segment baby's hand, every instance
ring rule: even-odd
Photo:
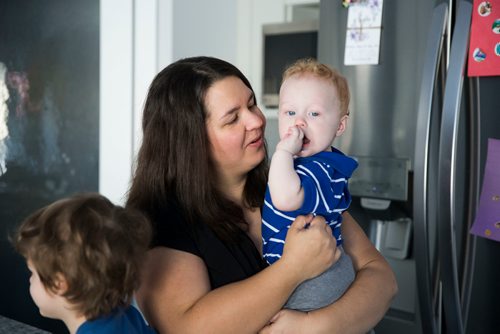
[[[285,135],[276,146],[276,150],[285,150],[293,155],[297,155],[301,151],[303,143],[304,134],[302,130],[297,126],[290,127]]]

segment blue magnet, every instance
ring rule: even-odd
[[[485,60],[486,56],[486,55],[481,49],[477,48],[473,51],[473,57],[476,62],[481,62]]]
[[[500,19],[496,19],[493,23],[492,25],[492,29],[494,33],[499,34],[500,34]]]

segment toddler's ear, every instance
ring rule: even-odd
[[[342,135],[346,128],[348,119],[349,119],[349,115],[345,115],[341,117],[338,128],[336,133],[336,137],[338,137]]]
[[[56,275],[56,279],[55,286],[56,284],[55,290],[54,292],[58,295],[62,295],[67,292],[68,288],[68,284],[66,279],[62,273],[57,273]]]

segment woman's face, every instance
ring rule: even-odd
[[[220,175],[227,177],[238,177],[247,173],[261,162],[266,154],[264,142],[265,118],[255,102],[255,98],[251,90],[237,77],[231,76],[215,82],[208,90],[205,98],[205,102],[208,115],[206,124],[211,150],[211,156]]]

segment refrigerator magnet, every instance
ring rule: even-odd
[[[473,57],[476,62],[481,62],[485,60],[486,59],[486,55],[480,48],[476,48],[473,52]]]
[[[493,22],[492,27],[492,31],[496,34],[500,34],[500,19],[497,19]]]
[[[478,7],[478,11],[479,15],[484,17],[490,15],[491,11],[491,3],[486,1],[485,2],[481,2]]]

